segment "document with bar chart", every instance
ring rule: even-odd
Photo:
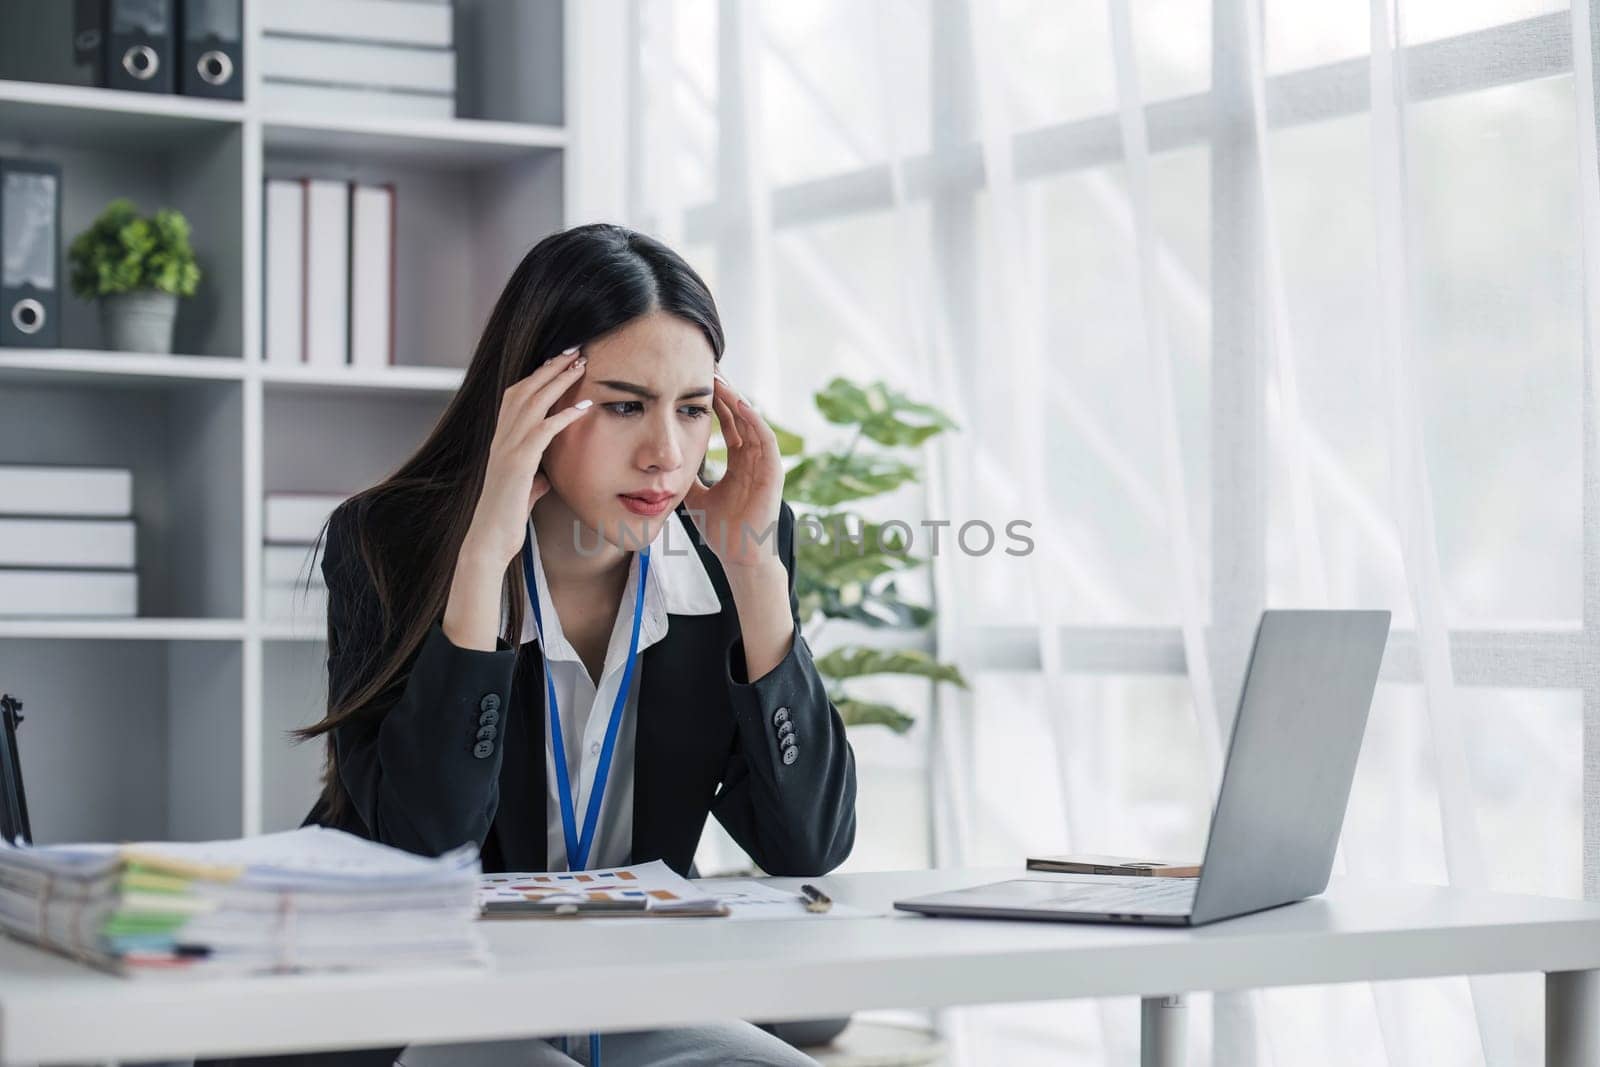
[[[664,862],[658,860],[646,864],[572,872],[498,873],[480,875],[479,908],[486,912],[494,905],[507,902],[557,900],[590,901],[644,901],[648,912],[654,914],[727,914],[720,902],[671,870]]]

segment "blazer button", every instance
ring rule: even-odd
[[[475,758],[482,759],[487,758],[493,753],[494,749],[493,741],[488,740],[479,740],[473,748],[473,754]]]
[[[797,742],[796,736],[792,732],[780,738],[780,745],[784,748],[789,748],[795,746]]]
[[[492,711],[498,711],[501,705],[501,700],[498,694],[492,693],[488,693],[481,698],[480,705],[480,710],[485,712]]]
[[[775,726],[780,726],[788,721],[789,717],[789,709],[786,707],[779,707],[774,713],[772,719]]]
[[[777,734],[781,739],[789,737],[794,731],[794,726],[792,722],[786,721],[779,724],[777,730]]]
[[[798,749],[795,745],[783,749],[782,758],[782,762],[786,765],[792,765],[798,759]]]
[[[497,724],[499,720],[499,715],[497,710],[485,710],[479,717],[478,722],[480,726],[493,726]]]
[[[497,734],[496,726],[492,724],[487,724],[479,727],[475,738],[480,741],[493,741]]]

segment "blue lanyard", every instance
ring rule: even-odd
[[[639,554],[640,564],[628,655],[611,713],[580,836],[576,824],[573,799],[567,767],[556,692],[548,661],[548,647],[544,639],[532,550],[531,528],[523,546],[522,559],[526,583],[540,641],[547,691],[547,706],[569,871],[584,871],[596,831],[616,740],[637,656],[645,586],[649,565],[649,547],[644,547]]]

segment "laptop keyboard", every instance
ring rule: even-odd
[[[1153,878],[1148,882],[1135,885],[1075,885],[1059,896],[1046,901],[1038,906],[1056,910],[1125,914],[1186,915],[1192,911],[1197,884],[1197,879]]]

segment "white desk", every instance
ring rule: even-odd
[[[1145,1063],[1180,1063],[1182,1012],[1162,1008],[1164,996],[1192,991],[1503,972],[1547,972],[1547,1065],[1600,1064],[1600,904],[1424,887],[1343,883],[1311,901],[1193,930],[1024,922],[931,919],[897,913],[874,918],[748,922],[701,919],[664,920],[498,921],[483,924],[496,958],[493,969],[356,976],[273,977],[206,981],[127,981],[0,937],[0,1063],[55,1063],[432,1043],[571,1031],[636,1029],[735,1017],[771,1020],[838,1015],[857,1010],[1126,995],[1145,997]],[[1022,875],[1019,869],[846,875],[814,880],[840,902],[886,911],[898,897]]]

